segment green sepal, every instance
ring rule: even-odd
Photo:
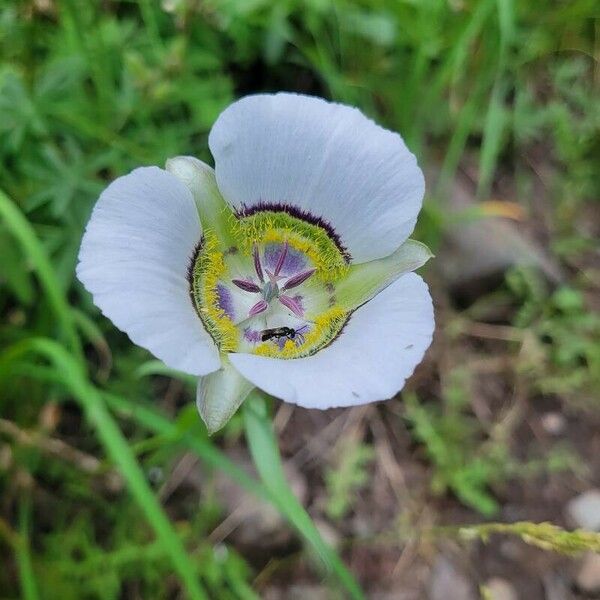
[[[352,310],[360,306],[372,298],[402,275],[415,270],[425,264],[433,255],[429,248],[423,243],[409,239],[392,254],[383,258],[351,266],[347,275],[337,284],[335,292],[337,304],[346,310]]]
[[[229,362],[223,362],[220,369],[208,375],[201,377],[198,384],[196,402],[199,413],[205,424],[210,435],[222,428],[230,419],[254,387],[252,383],[245,379],[233,368]]]
[[[233,229],[236,219],[231,208],[224,200],[217,186],[214,169],[205,163],[194,157],[188,156],[179,156],[166,160],[166,170],[185,184],[191,192],[195,201],[199,214],[203,230],[213,230],[221,241],[228,247],[236,245]]]

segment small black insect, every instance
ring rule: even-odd
[[[275,340],[282,338],[286,338],[292,340],[296,337],[296,330],[292,328],[286,327],[280,327],[278,328],[266,329],[261,332],[261,341],[265,342],[272,339]]]

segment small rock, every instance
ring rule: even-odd
[[[585,529],[589,531],[600,531],[600,490],[596,489],[592,489],[581,494],[573,499],[567,505],[566,510],[568,518],[575,523],[577,527]]]
[[[505,558],[511,561],[518,562],[522,560],[524,554],[523,549],[523,545],[516,540],[511,538],[507,538],[507,539],[499,541],[499,550],[501,555]]]
[[[433,568],[429,584],[428,595],[429,600],[457,600],[476,600],[477,596],[471,583],[463,573],[457,570],[451,562],[443,556],[439,556]]]
[[[565,430],[566,426],[566,421],[565,417],[561,414],[557,412],[548,412],[542,415],[541,420],[542,426],[547,433],[554,436],[558,436],[562,434]]]
[[[494,577],[487,581],[485,585],[489,594],[490,600],[518,600],[518,595],[511,583],[502,578]]]
[[[490,282],[502,281],[504,273],[508,268],[517,265],[534,266],[541,270],[551,282],[560,281],[563,277],[560,267],[542,246],[526,233],[523,228],[511,220],[494,216],[482,217],[472,221],[462,218],[448,224],[444,231],[444,238],[437,265],[451,290],[461,295],[469,297],[489,288]],[[466,177],[456,176],[449,187],[443,191],[446,203],[445,209],[451,214],[459,214],[481,207],[473,192],[471,184]],[[433,183],[437,178],[436,169],[430,169],[427,180]]]
[[[600,592],[600,554],[592,553],[587,553],[584,558],[575,579],[575,582],[579,590],[587,594],[596,594]]]
[[[339,532],[329,523],[321,519],[315,519],[314,523],[321,536],[326,543],[333,548],[337,550],[340,546],[341,540]]]

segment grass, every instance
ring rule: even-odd
[[[428,172],[428,196],[416,236],[437,251],[448,229],[473,216],[451,214],[447,200],[458,173],[469,176],[478,200],[510,199],[534,217],[541,201],[549,225],[540,235],[565,274],[559,283],[549,283],[537,272],[515,267],[498,289],[488,290],[467,310],[440,311],[440,334],[453,343],[471,335],[491,311],[505,306],[503,327],[510,327],[510,375],[526,398],[557,397],[569,411],[597,411],[600,325],[588,306],[600,287],[597,268],[588,258],[595,248],[594,230],[581,226],[581,213],[596,210],[600,189],[597,160],[600,117],[597,10],[594,1],[519,3],[510,0],[398,2],[394,0],[253,2],[176,0],[91,2],[23,0],[0,5],[0,414],[20,431],[59,440],[98,460],[95,473],[3,434],[0,440],[0,544],[10,557],[0,576],[0,588],[6,597],[116,598],[136,594],[152,599],[178,593],[190,598],[255,598],[259,592],[250,558],[207,541],[220,520],[222,507],[203,495],[193,507],[163,502],[148,473],[155,464],[165,469],[185,448],[213,473],[222,472],[264,502],[274,505],[318,560],[315,568],[336,591],[358,599],[363,593],[343,558],[325,544],[309,515],[287,486],[265,401],[256,397],[216,440],[208,438],[193,408],[193,381],[165,369],[104,320],[73,276],[81,234],[96,198],[107,182],[141,164],[163,164],[170,155],[191,154],[210,162],[206,137],[218,113],[235,98],[254,91],[286,89],[316,94],[355,104],[382,124],[401,132]],[[527,466],[513,458],[509,437],[497,435],[498,427],[483,428],[471,412],[470,366],[464,379],[440,375],[443,384],[415,389],[407,398],[405,418],[432,471],[432,494],[451,494],[480,513],[493,514],[500,508],[494,490]],[[249,475],[227,456],[224,448],[240,441],[243,430],[260,477]],[[366,475],[360,462],[338,485],[331,470],[329,487],[358,493]],[[181,408],[168,414],[156,405],[176,381]],[[114,492],[99,482],[115,470],[128,490]],[[341,515],[353,511],[353,501],[335,497]],[[541,172],[545,200],[535,200]],[[535,468],[545,472],[553,468],[549,457]],[[104,578],[92,576],[101,564]],[[471,455],[460,445],[466,438]]]

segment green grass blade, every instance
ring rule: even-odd
[[[224,473],[257,497],[274,505],[307,542],[315,549],[324,562],[339,578],[353,598],[364,598],[359,588],[337,555],[324,543],[309,517],[290,491],[282,471],[280,484],[276,486],[267,486],[255,480],[218,450],[209,439],[187,433],[177,424],[160,415],[157,411],[138,404],[134,404],[119,396],[107,393],[102,395],[108,406],[121,415],[134,421],[139,425],[157,434],[181,444],[197,455],[207,464]],[[5,355],[12,368],[14,368],[14,352]],[[2,357],[0,357],[0,368],[2,365]],[[271,456],[274,450],[271,444]],[[268,438],[262,435],[263,441]],[[286,495],[291,494],[292,498]]]
[[[502,144],[502,137],[509,121],[509,115],[505,105],[506,96],[509,88],[504,78],[507,64],[507,54],[513,39],[515,30],[514,25],[514,8],[511,0],[496,0],[498,16],[499,46],[496,79],[494,83],[484,124],[483,137],[479,163],[479,179],[477,193],[478,197],[485,197],[489,195],[493,178]]]
[[[0,216],[4,221],[8,229],[19,243],[24,253],[28,258],[36,272],[43,289],[60,325],[63,335],[72,351],[80,360],[83,356],[81,345],[69,307],[49,259],[32,226],[18,208],[4,192],[0,189]]]
[[[148,33],[148,37],[151,41],[155,53],[158,53],[163,47],[158,24],[157,14],[158,12],[156,3],[150,0],[138,0],[138,2],[145,26]]]
[[[324,563],[336,576],[351,598],[358,600],[365,598],[353,576],[336,553],[325,543],[310,517],[291,490],[284,474],[279,451],[271,422],[267,414],[265,399],[261,391],[254,390],[244,403],[243,408],[246,436],[255,465],[263,482],[277,500],[277,504],[289,520],[309,543]]]
[[[474,6],[469,19],[465,21],[462,32],[456,37],[451,47],[435,71],[434,77],[429,84],[420,103],[421,107],[421,113],[419,118],[415,120],[414,127],[411,133],[411,140],[419,130],[427,130],[424,120],[429,118],[431,107],[439,103],[443,98],[444,88],[449,85],[464,72],[466,63],[471,56],[470,49],[473,43],[482,32],[494,6],[494,0],[483,0]]]
[[[502,137],[508,122],[508,115],[505,109],[504,104],[506,93],[506,86],[499,78],[494,84],[484,125],[482,148],[479,163],[479,178],[477,192],[478,196],[484,198],[489,196],[492,182],[502,144]]]
[[[451,137],[441,169],[439,179],[436,186],[436,195],[443,191],[454,176],[458,167],[470,133],[478,114],[481,97],[481,90],[475,90],[462,108],[455,127],[452,137]]]
[[[29,536],[31,512],[30,500],[27,498],[21,501],[19,508],[19,537],[16,549],[16,556],[17,560],[23,600],[39,600],[39,595],[32,564],[29,542]]]
[[[281,470],[279,485],[272,485],[272,480],[269,476],[269,486],[262,475],[269,473],[270,465],[265,465],[261,473],[264,483],[261,484],[236,465],[214,446],[210,439],[192,435],[181,430],[179,426],[164,417],[154,410],[140,405],[133,405],[126,400],[113,394],[104,394],[106,401],[110,408],[157,434],[163,435],[176,440],[198,456],[207,464],[224,473],[254,495],[276,507],[283,516],[316,551],[330,570],[334,571],[353,598],[363,598],[360,589],[337,555],[324,543],[314,525],[289,488]],[[278,454],[271,431],[270,453],[272,464],[280,464],[276,458]],[[265,442],[269,438],[263,434],[256,436]]]
[[[515,17],[513,0],[496,0],[499,24],[501,46],[506,49],[515,37]]]
[[[10,348],[8,352],[12,361],[19,352],[24,354],[32,352],[46,357],[62,375],[64,384],[83,407],[87,418],[94,427],[107,453],[122,474],[132,495],[142,510],[170,559],[185,588],[188,597],[193,600],[205,600],[207,596],[197,578],[194,566],[187,554],[178,536],[151,489],[125,438],[107,408],[99,391],[88,382],[80,364],[59,344],[49,339],[31,338]]]
[[[134,405],[126,400],[114,394],[104,394],[103,396],[110,408],[125,417],[134,421],[139,425],[157,434],[162,435],[176,441],[197,455],[207,464],[224,473],[250,492],[262,499],[271,502],[275,501],[267,489],[217,449],[209,439],[188,433],[175,423],[153,410],[138,404]]]

